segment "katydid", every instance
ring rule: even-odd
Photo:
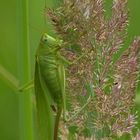
[[[57,106],[57,113],[55,121],[54,132],[54,137],[49,139],[57,140],[58,134],[58,130],[59,122],[62,110],[64,111],[65,109],[65,72],[64,67],[61,61],[59,61],[59,55],[60,57],[59,50],[62,45],[62,41],[60,40],[55,39],[48,35],[49,34],[44,33],[41,38],[39,46],[37,49],[36,54],[35,73],[35,79],[34,83],[37,108],[39,120],[39,126],[41,131],[41,140],[46,140],[45,135],[47,136],[48,135],[44,133],[50,133],[48,132],[44,132],[44,128],[41,128],[47,124],[51,129],[52,124],[48,125],[50,122],[46,119],[50,114],[51,113],[47,110],[49,106],[51,112],[51,105],[54,104]],[[44,121],[46,120],[47,122]]]

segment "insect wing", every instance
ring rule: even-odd
[[[40,68],[38,63],[36,60],[35,69],[35,93],[36,99],[37,115],[38,119],[39,137],[40,140],[53,140],[54,123],[53,118],[53,114],[51,110],[48,98],[45,96],[47,95],[46,92],[48,92],[43,85],[43,81],[40,73]]]

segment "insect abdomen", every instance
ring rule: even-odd
[[[54,59],[56,58],[52,56],[52,57],[50,56],[45,58],[44,58],[41,60],[40,61],[41,74],[44,80],[45,84],[46,86],[47,84],[47,87],[51,94],[51,96],[56,103],[59,104],[61,103],[62,95],[62,90],[60,84],[58,73],[58,67],[57,60]]]

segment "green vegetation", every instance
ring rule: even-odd
[[[38,135],[36,117],[35,99],[34,90],[27,90],[22,93],[18,92],[18,87],[23,85],[29,82],[34,76],[35,52],[39,44],[40,38],[42,33],[46,32],[50,35],[57,38],[58,36],[54,31],[54,27],[51,23],[49,18],[44,17],[45,0],[36,1],[32,0],[12,0],[10,1],[1,1],[0,8],[1,9],[0,16],[1,19],[0,24],[1,35],[0,46],[0,139],[5,140],[35,140]],[[98,121],[99,118],[102,118],[102,112],[94,112],[90,113],[93,109],[94,103],[96,103],[95,98],[96,94],[100,94],[99,88],[95,93],[91,84],[89,84],[90,74],[89,77],[84,77],[82,74],[81,82],[78,88],[71,83],[70,83],[69,79],[74,78],[71,75],[77,67],[74,65],[69,67],[70,71],[66,76],[68,76],[67,82],[71,87],[66,86],[67,96],[67,110],[66,114],[68,118],[70,115],[70,120],[64,124],[63,118],[61,119],[60,126],[61,138],[65,139],[63,134],[67,134],[69,131],[68,138],[71,140],[75,140],[79,133],[83,135],[80,136],[81,140],[85,137],[91,137],[92,134],[96,132],[98,138],[105,136],[110,134],[108,126],[98,131],[92,128],[93,124],[88,122],[93,122],[92,116],[96,116]],[[128,0],[128,4],[130,13],[129,19],[128,34],[125,39],[124,46],[114,57],[114,61],[116,61],[122,53],[133,41],[133,37],[140,35],[139,24],[140,26],[139,14],[139,10],[140,0]],[[73,44],[66,49],[62,50],[62,52],[66,58],[70,58],[69,50],[75,53],[77,58],[83,54],[83,51],[77,43],[77,39],[78,32],[74,32],[78,30],[66,30],[70,28],[65,26],[63,29],[69,34],[59,34],[59,37],[63,39],[66,43]],[[139,97],[140,89],[139,85],[137,89],[136,100],[136,107],[138,114],[136,115],[140,116],[140,95]],[[46,7],[58,7],[60,1],[56,0],[46,0]],[[89,67],[81,64],[87,64],[88,60],[86,57],[82,57],[82,58],[77,65],[82,67],[79,67],[81,71]],[[107,0],[106,5],[107,15],[111,15],[110,9],[112,4],[111,0]],[[67,23],[71,17],[65,17],[61,23],[61,29],[64,25],[63,22],[66,18],[69,19],[64,22]],[[124,140],[127,139],[132,139],[127,135],[123,135],[120,139]],[[78,117],[83,113],[87,113],[87,115],[83,116],[83,120],[79,120]],[[117,139],[115,134],[122,135],[118,132],[113,131],[116,132],[111,136]],[[140,121],[138,117],[137,121],[138,121],[137,127],[140,129]],[[101,62],[100,55],[97,63],[98,67]],[[107,85],[104,89],[105,92],[110,90]],[[68,96],[68,93],[74,93],[73,96]],[[63,132],[65,124],[68,128]],[[82,30],[83,34],[86,35],[86,30]],[[123,58],[118,63],[120,64],[124,61]],[[132,123],[135,118],[135,114],[132,118]],[[96,125],[100,125],[101,122],[96,122]],[[78,41],[82,43],[83,40],[78,39]],[[73,58],[72,61],[75,59],[75,55],[72,55]],[[83,94],[78,96],[81,90]],[[131,110],[127,109],[131,112],[135,112],[135,110]],[[109,98],[105,101],[110,103]],[[91,104],[91,97],[94,100]],[[54,14],[51,10],[49,14]],[[97,47],[99,45],[97,41],[96,43]],[[113,80],[107,82],[110,84]],[[128,79],[128,81],[132,80],[133,78]],[[77,124],[78,121],[83,123]],[[119,85],[118,81],[115,85]],[[135,47],[135,44],[131,45]],[[84,78],[89,80],[83,80]],[[97,81],[95,81],[97,87]],[[114,122],[113,118],[111,122]],[[81,129],[78,129],[80,125]],[[120,71],[119,67],[117,70]],[[96,99],[99,101],[100,98]],[[110,96],[111,100],[113,98]],[[103,102],[105,100],[102,98]],[[73,100],[71,103],[71,98]],[[89,111],[84,111],[89,109]],[[134,133],[136,133],[134,128]],[[76,77],[77,79],[80,77]],[[101,102],[97,103],[101,104]]]

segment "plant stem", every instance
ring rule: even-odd
[[[18,57],[18,74],[21,84],[28,82],[31,78],[30,71],[31,73],[30,66],[30,57],[29,38],[29,33],[28,10],[28,0],[17,0],[17,39],[18,53],[17,51]],[[29,90],[19,95],[19,115],[20,133],[20,140],[33,140],[33,119],[32,108],[32,104],[31,91]]]
[[[92,98],[91,97],[90,95],[89,98],[88,98],[86,103],[81,107],[82,108],[78,110],[72,117],[67,120],[67,122],[71,121],[80,113],[81,113],[82,110],[90,103]]]

